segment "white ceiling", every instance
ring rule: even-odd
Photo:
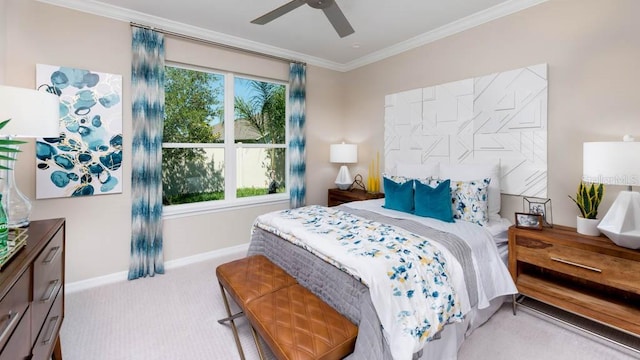
[[[288,0],[47,0],[38,1],[122,20],[129,21],[187,35],[301,61],[341,71],[346,71],[368,64],[469,28],[538,4],[546,0],[335,0],[355,30],[354,34],[341,38],[337,34],[321,10],[304,5],[265,25],[253,25],[250,21],[288,2]]]

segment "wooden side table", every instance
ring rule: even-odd
[[[640,251],[620,247],[604,236],[595,237],[578,234],[573,227],[555,226],[541,230],[520,229],[513,226],[509,229],[509,269],[520,294],[613,327],[636,336],[640,335],[640,258]]]
[[[336,206],[345,203],[356,201],[375,199],[384,198],[384,193],[372,193],[359,189],[345,190],[341,190],[337,188],[333,188],[328,190],[328,206]]]

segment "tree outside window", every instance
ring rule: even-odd
[[[223,75],[208,71],[190,69],[174,66],[167,66],[165,88],[165,118],[163,140],[163,205],[173,205],[240,198],[286,192],[286,97],[286,85],[273,82],[237,77],[232,74]],[[234,83],[234,94],[225,94],[225,79]],[[233,96],[234,109],[224,109],[225,96]],[[225,133],[235,135],[225,142]],[[235,174],[235,179],[225,178],[225,174]],[[225,152],[236,155],[225,160]]]

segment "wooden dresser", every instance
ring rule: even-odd
[[[561,226],[539,230],[520,229],[512,226],[509,230],[509,270],[521,294],[640,337],[640,266],[640,251],[617,246],[605,236],[593,237],[579,234],[572,228]]]
[[[375,199],[384,198],[384,193],[371,193],[360,189],[344,190],[334,188],[328,190],[328,206],[336,206],[341,204],[350,202],[354,201]]]
[[[46,360],[51,359],[62,360],[59,334],[64,314],[64,265],[65,219],[52,219],[31,222],[28,229],[27,245],[22,249],[5,265],[0,274],[0,360]]]

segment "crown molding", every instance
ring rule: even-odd
[[[550,0],[510,0],[418,36],[364,56],[348,63],[339,63],[316,57],[225,34],[127,9],[102,3],[94,0],[36,0],[40,2],[126,22],[132,22],[214,42],[302,62],[340,72],[347,72],[447,37],[491,21],[548,1]]]
[[[550,0],[512,0],[497,5],[448,24],[394,45],[364,56],[348,63],[342,66],[342,71],[350,71],[358,68],[422,46],[464,31],[491,21],[520,11],[539,4],[549,1]]]
[[[337,71],[342,71],[342,64],[315,57],[305,54],[292,51],[210,30],[131,10],[91,0],[35,0],[39,2],[87,13],[120,21],[139,24],[201,39],[248,50],[302,62]]]

